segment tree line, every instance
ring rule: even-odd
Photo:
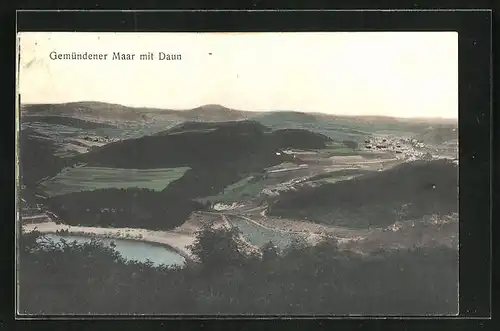
[[[289,314],[370,314],[413,315],[455,313],[457,305],[458,267],[458,251],[447,248],[421,248],[409,250],[381,251],[367,257],[338,249],[336,242],[329,237],[316,246],[307,246],[296,240],[286,250],[280,251],[271,243],[264,245],[259,252],[246,253],[237,230],[224,228],[215,230],[207,226],[199,231],[191,249],[199,263],[189,264],[183,268],[154,267],[152,263],[138,263],[124,260],[112,247],[108,247],[95,240],[88,243],[65,242],[55,243],[46,240],[37,232],[22,235],[20,242],[20,311],[32,314],[58,314],[65,313],[88,314],[240,314],[274,315]]]
[[[205,210],[208,205],[173,195],[143,188],[108,188],[95,190],[71,193],[52,197],[45,201],[49,209],[59,216],[66,224],[105,227],[127,227],[144,228],[156,230],[165,230],[174,228],[181,225],[189,216],[193,210]]]

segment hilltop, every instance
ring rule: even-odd
[[[158,117],[170,117],[174,120],[220,121],[246,119],[249,112],[240,111],[231,109],[217,105],[207,105],[192,109],[186,110],[178,110],[154,108],[142,107],[133,107],[101,102],[85,101],[83,102],[78,102],[55,104],[29,104],[21,106],[21,114],[27,118],[36,115],[72,117],[83,119],[106,120],[138,121],[153,120]]]
[[[179,115],[189,120],[219,121],[238,120],[245,119],[249,117],[249,112],[231,109],[220,105],[210,104],[212,105],[206,105],[189,110],[178,111]]]
[[[89,101],[55,104],[26,104],[21,106],[21,113],[25,116],[39,115],[72,117],[99,120],[117,120],[136,121],[153,120],[157,118],[165,118],[179,121],[231,121],[248,119],[258,121],[264,125],[272,127],[290,123],[302,124],[306,123],[313,124],[317,122],[324,122],[342,124],[349,124],[355,127],[395,127],[419,129],[432,123],[442,125],[457,125],[457,120],[451,119],[429,118],[398,118],[386,116],[351,116],[320,113],[309,113],[297,111],[250,111],[233,109],[215,104],[204,105],[196,108],[183,110],[141,107],[131,107],[117,104]]]
[[[232,121],[230,122],[190,122],[184,123],[162,132],[134,139],[129,139],[112,143],[75,157],[79,161],[84,162],[90,165],[126,168],[152,168],[218,164],[225,162],[232,162],[240,156],[247,158],[258,155],[262,156],[269,155],[273,159],[276,151],[281,148],[322,148],[330,139],[323,135],[299,129],[271,131],[260,123],[252,121]]]
[[[161,112],[163,116],[167,115],[174,116],[177,112],[166,109],[144,108],[137,108],[114,104],[101,102],[86,101],[82,102],[78,102],[55,104],[29,104],[21,106],[21,114],[27,121],[32,115],[59,116],[68,118],[70,117],[88,121],[98,122],[107,121],[146,121],[151,119],[153,114],[157,114]]]
[[[217,122],[204,122],[190,121],[184,122],[164,131],[157,132],[152,136],[161,136],[191,132],[207,132],[216,130],[220,128],[231,128],[235,130],[241,130],[248,133],[254,132],[257,133],[262,133],[271,130],[263,125],[255,121],[249,120],[243,120],[239,121]]]

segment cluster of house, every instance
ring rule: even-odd
[[[402,157],[410,159],[420,159],[433,158],[432,154],[428,151],[424,150],[427,147],[424,143],[412,138],[391,139],[387,137],[372,137],[365,140],[364,148],[368,150],[391,151],[397,154],[401,154]]]
[[[111,138],[108,136],[100,137],[102,136],[83,136],[82,139],[88,141],[92,142],[107,143],[115,141],[115,139]]]

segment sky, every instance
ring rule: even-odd
[[[252,111],[265,111],[280,110],[324,113],[342,115],[376,115],[402,117],[427,117],[458,118],[458,34],[454,32],[375,32],[249,33],[136,33],[24,32],[18,34],[18,47],[20,54],[18,89],[23,103],[59,103],[81,101],[102,101],[130,106],[175,109],[190,109],[209,104],[218,104],[229,108]],[[60,53],[82,52],[108,53],[108,60],[51,60],[49,54],[54,51]],[[139,60],[139,55],[148,52],[157,53],[181,54],[181,61]],[[110,60],[113,52],[136,53],[136,59],[131,61]]]

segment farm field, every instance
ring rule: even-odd
[[[40,183],[38,188],[41,193],[50,197],[65,194],[77,192],[108,188],[144,188],[157,191],[161,191],[172,182],[182,177],[189,167],[148,169],[127,169],[96,167],[77,167],[65,169],[55,176]]]

